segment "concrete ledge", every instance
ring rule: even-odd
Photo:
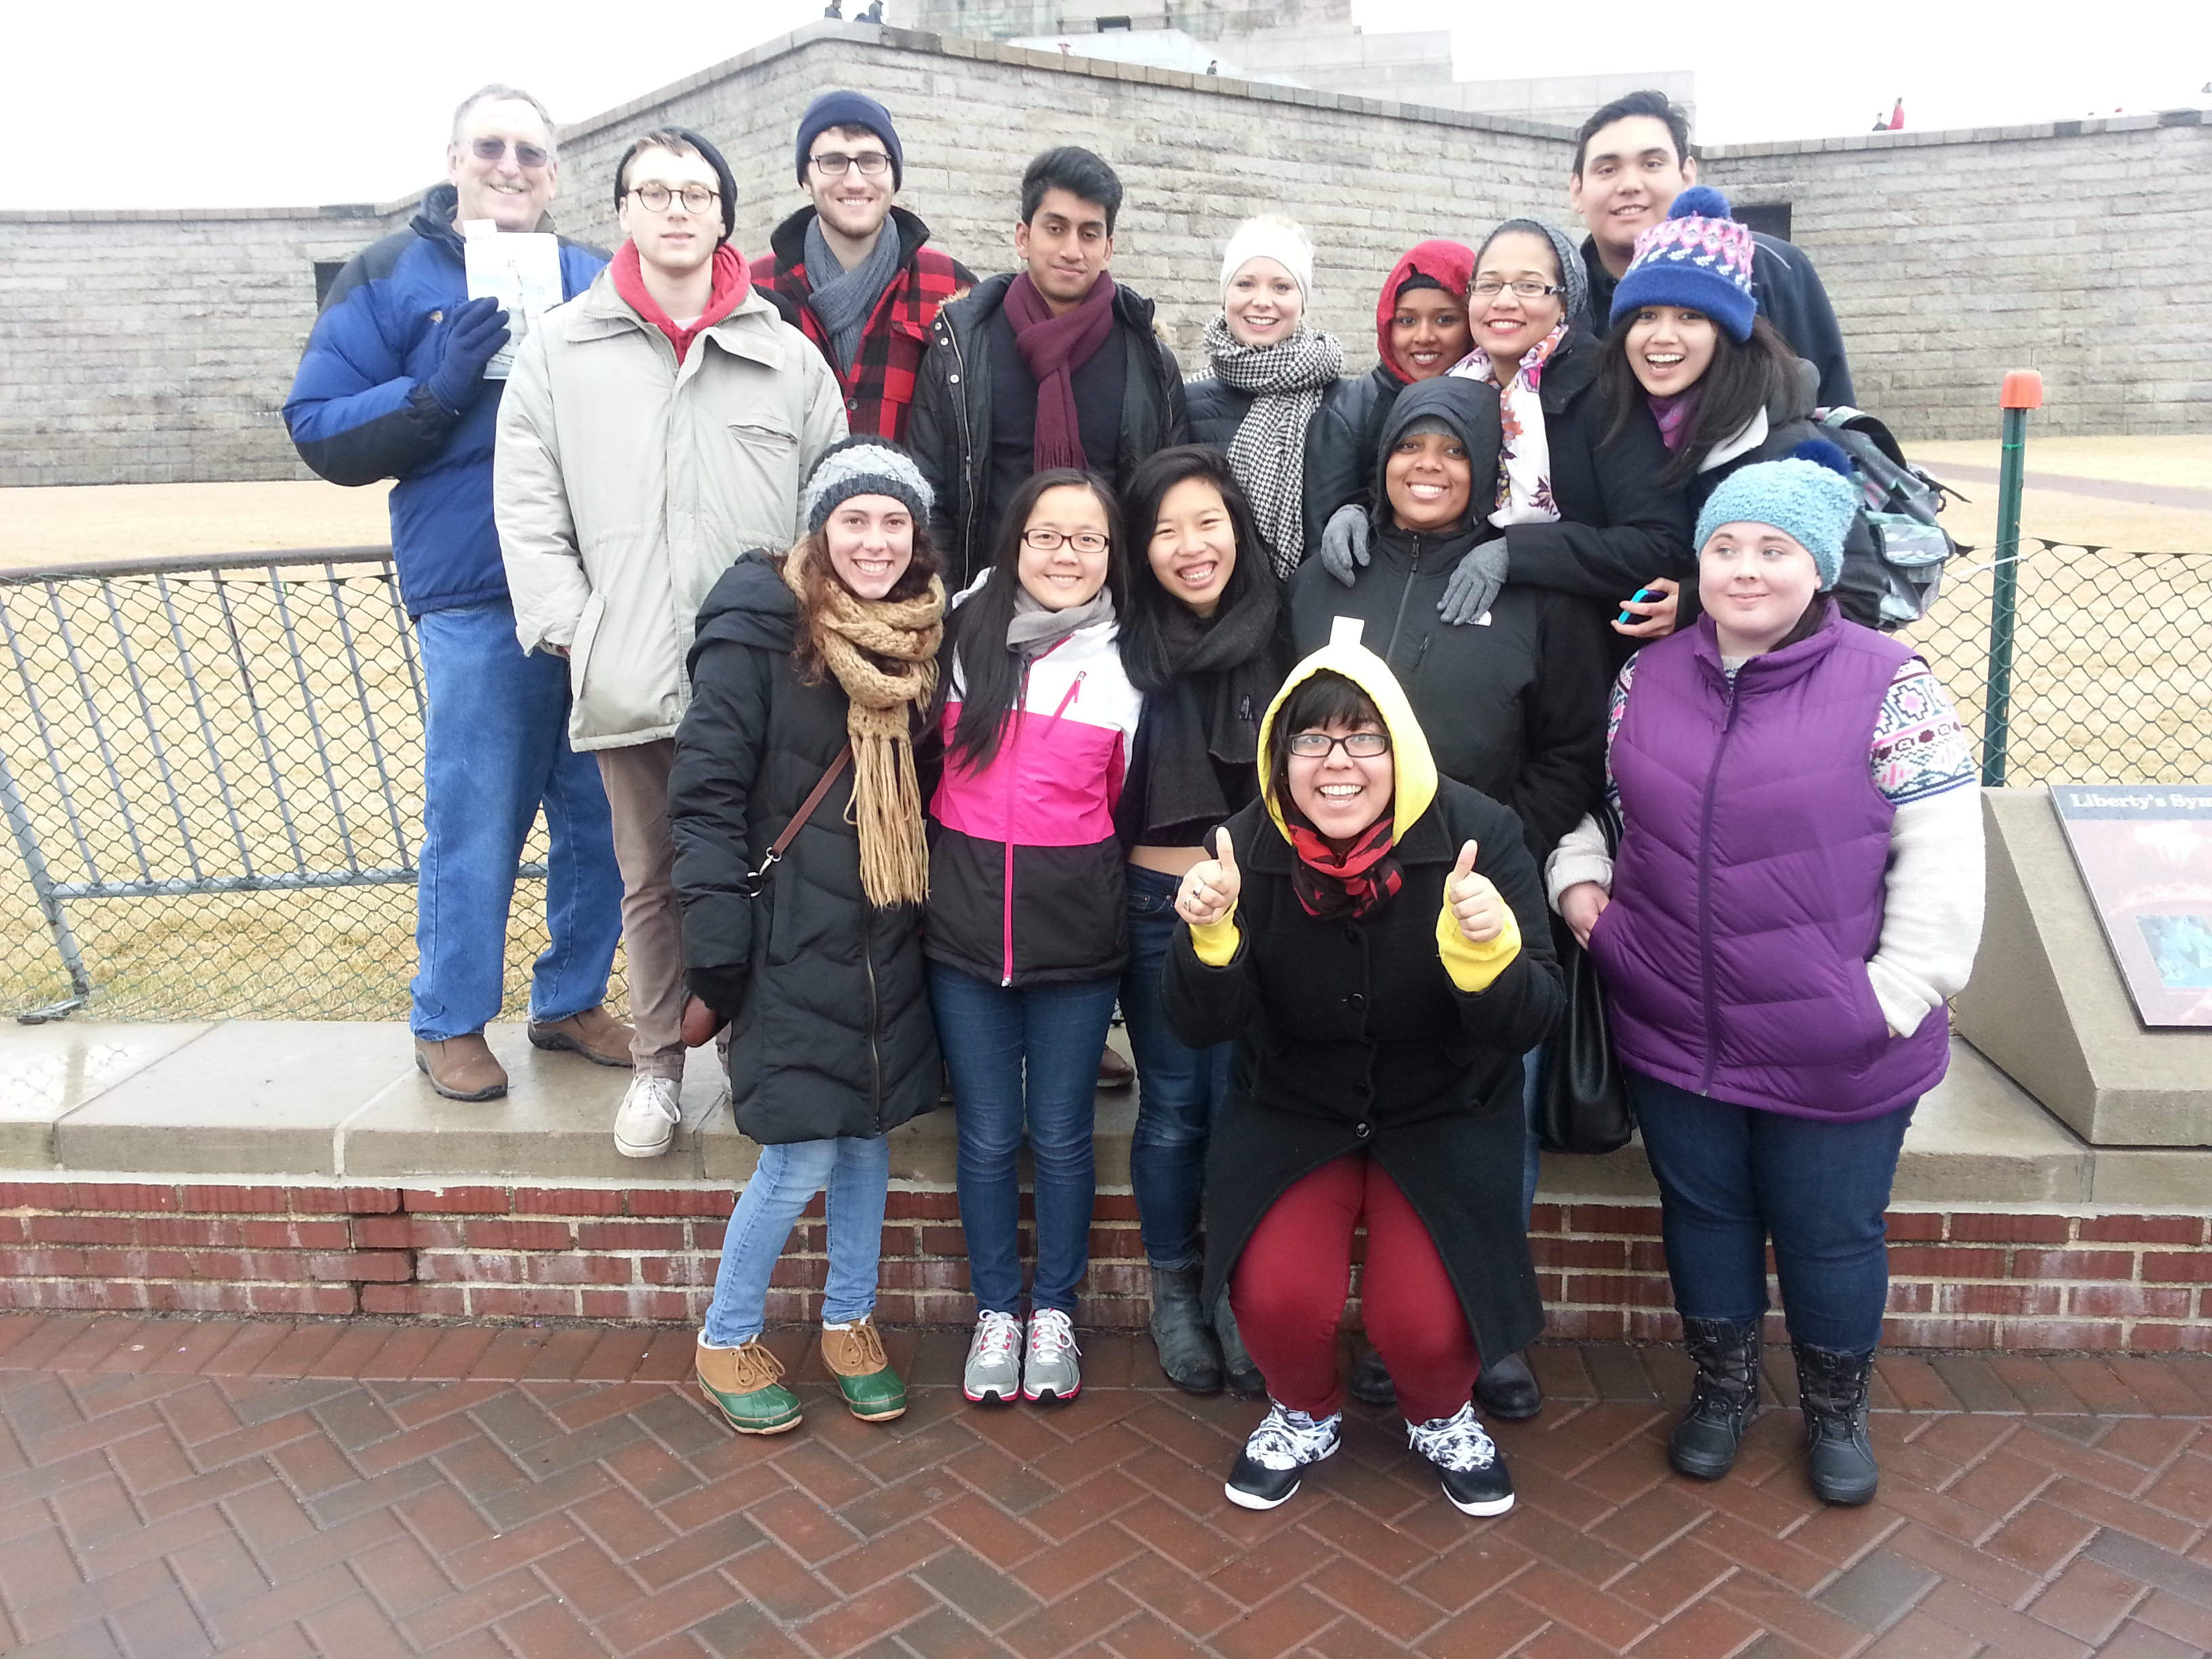
[[[398,1024],[236,1021],[176,1025],[67,1022],[0,1030],[0,1169],[18,1174],[109,1177],[185,1176],[380,1184],[742,1185],[758,1154],[719,1103],[720,1081],[710,1053],[693,1057],[684,1089],[684,1119],[672,1152],[659,1161],[627,1160],[612,1149],[611,1118],[630,1074],[531,1048],[520,1024],[492,1027],[489,1040],[513,1080],[505,1099],[467,1104],[438,1097],[414,1066],[407,1031]],[[2212,1206],[2212,1149],[2152,1150],[2089,1146],[1966,1042],[1954,1038],[1950,1074],[1921,1104],[1906,1140],[1895,1192],[1897,1206]],[[1546,1157],[1540,1188],[1545,1200],[1654,1200],[1656,1189],[1638,1143],[1603,1158]],[[902,1188],[948,1192],[955,1184],[955,1121],[946,1107],[893,1133],[893,1176]],[[1126,1194],[1135,1091],[1098,1097],[1099,1189]]]

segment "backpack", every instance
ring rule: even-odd
[[[1846,405],[1815,410],[1813,418],[1822,436],[1842,448],[1852,461],[1866,498],[1846,546],[1847,560],[1863,540],[1880,577],[1880,628],[1891,632],[1927,615],[1937,595],[1945,562],[1952,555],[1972,550],[1953,539],[1936,520],[1947,495],[1960,494],[1908,461],[1885,423],[1861,410]]]

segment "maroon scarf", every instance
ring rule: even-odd
[[[1091,469],[1081,440],[1071,376],[1103,345],[1113,330],[1115,285],[1109,273],[1102,272],[1085,298],[1073,309],[1055,317],[1025,270],[1015,277],[1003,301],[1024,360],[1036,384],[1037,410],[1033,447],[1033,467],[1037,471],[1058,468]]]
[[[1694,385],[1680,393],[1664,395],[1645,394],[1647,404],[1657,424],[1665,447],[1670,453],[1679,450],[1686,434],[1688,423],[1698,404],[1702,386]]]
[[[1307,915],[1327,919],[1348,909],[1353,920],[1363,919],[1395,894],[1402,884],[1402,871],[1391,855],[1395,837],[1395,820],[1388,808],[1380,818],[1360,835],[1340,857],[1316,831],[1286,812],[1285,819],[1297,857],[1292,871],[1293,891]]]

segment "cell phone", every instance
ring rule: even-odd
[[[1662,590],[1649,586],[1638,589],[1627,603],[1632,604],[1646,603],[1663,596]],[[1620,625],[1632,625],[1650,619],[1624,610],[1618,619]]]

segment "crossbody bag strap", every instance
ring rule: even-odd
[[[757,895],[770,868],[780,860],[802,826],[807,822],[852,758],[852,746],[849,739],[842,748],[770,847],[760,865],[748,874],[746,890],[749,896]]]

